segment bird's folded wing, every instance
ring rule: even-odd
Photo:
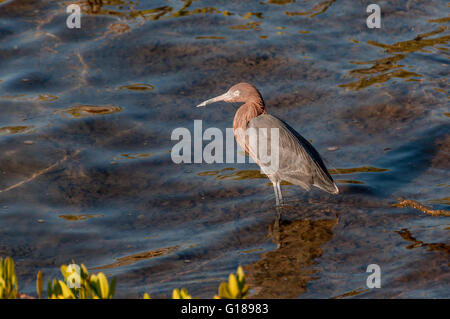
[[[320,156],[311,144],[285,122],[269,114],[264,114],[254,118],[249,122],[248,129],[256,131],[258,135],[258,139],[266,139],[267,141],[263,144],[267,145],[268,152],[261,152],[260,141],[255,145],[250,142],[249,153],[255,161],[260,165],[262,169],[270,178],[270,174],[276,174],[274,177],[299,185],[306,189],[310,189],[309,185],[313,185],[332,193],[336,193],[337,189]],[[272,161],[268,163],[266,157],[263,161],[264,154],[268,154],[276,156],[278,152],[278,163],[273,163],[273,156],[269,156]],[[250,136],[256,133],[249,133]]]

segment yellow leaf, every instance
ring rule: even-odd
[[[239,295],[239,289],[238,282],[235,275],[230,273],[229,278],[228,288],[231,294],[232,298],[237,298]]]
[[[36,286],[38,297],[40,299],[42,298],[43,286],[43,280],[42,273],[40,270],[37,275]]]
[[[99,284],[100,286],[100,290],[101,296],[98,296],[105,299],[108,298],[108,293],[109,289],[108,282],[104,273],[100,272],[98,275]]]
[[[245,274],[242,267],[240,265],[237,270],[238,281],[240,282],[244,282],[245,278]]]
[[[81,264],[81,269],[82,277],[85,277],[83,276],[87,277],[89,273],[88,273],[87,269],[84,264]]]
[[[184,299],[192,299],[191,295],[188,292],[185,288],[182,288],[180,292],[181,298]]]
[[[222,299],[231,299],[231,297],[228,291],[228,286],[226,282],[222,282],[219,287],[219,297]]]
[[[67,265],[62,265],[60,268],[62,274],[64,278],[67,278],[70,274],[67,273]]]
[[[180,293],[179,289],[174,289],[172,293],[172,299],[182,299]]]
[[[75,297],[73,293],[72,292],[63,281],[59,280],[59,284],[61,288],[64,300],[65,299],[75,299]]]

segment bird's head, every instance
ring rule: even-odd
[[[196,106],[199,107],[203,107],[208,104],[217,102],[222,101],[230,103],[233,102],[241,102],[246,103],[251,101],[255,102],[264,106],[264,103],[261,95],[257,89],[253,85],[246,83],[238,83],[230,88],[227,92],[221,95],[211,99],[205,101]]]

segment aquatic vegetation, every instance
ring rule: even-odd
[[[78,106],[73,106],[66,110],[56,112],[60,112],[71,115],[73,117],[77,118],[86,116],[110,114],[120,112],[122,111],[122,108],[118,106],[110,105],[101,106],[87,105],[76,105]]]
[[[34,126],[7,126],[5,127],[1,127],[0,130],[0,135],[5,134],[20,134],[29,132],[33,127]]]
[[[450,22],[450,16],[447,17],[434,19],[429,19],[428,22],[433,23],[445,23]]]
[[[410,40],[397,42],[391,45],[381,43],[371,40],[366,42],[371,45],[382,48],[388,53],[393,54],[389,57],[366,62],[352,61],[349,62],[357,65],[370,64],[374,65],[369,68],[362,68],[349,71],[350,76],[360,79],[357,81],[340,85],[338,86],[345,89],[358,90],[366,88],[375,84],[380,84],[388,81],[394,78],[400,78],[410,80],[415,80],[414,77],[419,78],[423,77],[420,73],[405,70],[398,62],[406,58],[410,53],[419,52],[430,52],[425,50],[426,47],[433,47],[438,44],[446,44],[450,39],[449,35],[442,36],[434,38],[428,38],[446,31],[445,26],[438,29],[427,33],[417,35],[414,39]]]
[[[167,255],[178,250],[181,246],[170,246],[172,247],[167,247],[153,250],[139,253],[132,255],[119,258],[113,263],[95,268],[96,269],[106,269],[118,267],[128,265],[147,259],[163,256]]]
[[[433,46],[437,44],[443,44],[447,43],[450,39],[450,35],[443,36],[429,39],[429,37],[443,32],[447,29],[444,27],[440,27],[439,29],[426,33],[417,35],[413,40],[402,41],[395,43],[391,45],[385,44],[380,43],[375,41],[369,40],[368,44],[379,47],[383,48],[388,53],[397,53],[402,52],[406,53],[417,52],[425,52],[424,49],[426,47]]]
[[[153,155],[151,154],[153,153],[135,153],[133,154],[120,154],[120,155],[113,158],[113,160],[114,162],[119,160],[122,159],[138,159],[147,158]]]
[[[151,91],[155,89],[156,88],[152,85],[143,83],[135,83],[137,84],[132,84],[120,86],[118,89],[120,90],[124,90],[141,91]]]
[[[164,7],[160,7],[152,9],[136,11],[130,13],[130,16],[134,18],[138,17],[149,18],[151,19],[149,20],[157,20],[161,17],[165,15],[173,10],[173,8],[168,6],[162,6]]]
[[[430,251],[442,251],[448,253],[450,253],[450,246],[449,244],[441,243],[426,243],[422,241],[416,239],[408,229],[404,228],[399,231],[394,231],[398,234],[404,239],[410,242],[412,242],[412,244],[407,246],[406,249],[411,249],[421,247],[425,247]]]
[[[356,180],[337,180],[339,179],[335,180],[336,183],[343,184],[364,184],[364,182]]]
[[[412,77],[417,77],[419,78],[423,75],[413,72],[404,70],[400,68],[400,65],[396,64],[396,61],[405,57],[404,55],[396,55],[389,58],[382,59],[366,63],[375,63],[371,68],[366,68],[353,70],[349,72],[352,76],[360,77],[360,80],[355,82],[339,85],[339,87],[345,88],[353,90],[358,90],[366,88],[375,84],[380,84],[388,81],[394,78],[400,78],[409,79]],[[357,64],[362,64],[364,63],[358,62],[351,62]]]
[[[116,278],[109,280],[104,273],[90,274],[84,264],[78,265],[73,264],[71,265],[62,265],[60,269],[64,280],[53,279],[48,281],[47,292],[49,299],[110,299],[114,298],[116,283]],[[20,294],[18,290],[18,283],[15,271],[14,261],[10,256],[4,259],[0,257],[0,299],[35,298],[26,295]],[[237,270],[236,274],[230,274],[228,282],[222,282],[219,287],[219,295],[214,297],[216,299],[245,299],[250,288],[245,284],[245,273],[240,265]],[[36,278],[36,287],[37,295],[39,299],[43,298],[43,292],[44,288],[43,279],[43,273],[39,271]],[[192,297],[185,288],[180,289],[174,289],[172,293],[172,299],[192,299]],[[142,299],[151,299],[149,294],[145,293]]]
[[[263,179],[267,178],[266,175],[262,174],[259,170],[244,170],[234,171],[234,168],[225,168],[221,170],[207,171],[197,173],[198,176],[216,176],[216,179],[222,180],[229,179],[235,180],[258,179]],[[229,174],[222,174],[226,172],[232,172]]]
[[[227,27],[232,30],[256,30],[258,31],[262,29],[260,28],[261,22],[248,22],[248,23],[240,25],[231,26]]]
[[[388,171],[388,169],[372,167],[373,166],[361,166],[363,167],[348,168],[344,168],[330,169],[328,170],[330,174],[350,174],[357,173],[376,172],[384,172]]]
[[[221,13],[228,17],[233,14],[226,10],[221,11],[213,7],[207,7],[199,8],[191,10],[186,10],[191,6],[194,1],[192,0],[185,0],[182,8],[174,12],[174,8],[170,6],[164,6],[151,9],[144,10],[130,11],[130,17],[133,18],[141,17],[145,19],[157,20],[163,17],[171,18],[175,18],[179,17],[192,15],[197,14],[206,14]]]
[[[269,4],[273,4],[282,5],[295,2],[295,0],[269,0],[268,2]]]
[[[50,94],[39,94],[37,98],[35,100],[38,102],[50,102],[55,101],[59,98],[57,96]]]
[[[8,100],[11,100],[25,102],[52,102],[58,100],[58,96],[46,93],[42,94],[38,94],[37,96],[31,95],[31,96],[23,94],[11,95],[4,95],[0,97],[0,98]]]
[[[254,16],[260,19],[264,18],[263,17],[262,13],[260,12],[248,12],[242,17],[245,19],[249,19]]]
[[[443,197],[445,198],[440,198],[431,200],[428,202],[433,203],[434,203],[450,205],[450,197]]]
[[[310,17],[313,17],[326,12],[327,9],[337,0],[328,0],[326,1],[320,2],[320,3],[315,5],[313,8],[314,12]]]
[[[178,11],[174,13],[170,16],[175,17],[202,13],[220,13],[220,11],[213,7],[207,7],[196,9],[190,11],[186,10],[194,1],[192,0],[187,0],[189,1],[185,1],[185,3],[183,7]]]
[[[105,215],[100,214],[84,215],[86,214],[81,215],[65,214],[61,214],[63,215],[59,215],[58,217],[68,221],[75,221],[86,220],[92,218],[102,217]]]
[[[129,10],[133,8],[136,2],[137,1],[133,1],[127,0],[128,1],[120,0],[83,0],[79,2],[83,13],[92,14],[105,14],[117,16],[121,16],[125,15],[126,10]],[[111,9],[113,6],[115,10]]]
[[[355,289],[340,295],[332,297],[331,299],[342,299],[344,298],[356,296],[363,293],[370,291],[370,289],[364,288],[359,288]]]
[[[434,216],[450,216],[450,211],[446,210],[434,210],[414,200],[404,200],[400,198],[399,197],[398,202],[398,203],[392,205],[395,207],[411,207],[419,210],[429,215]]]
[[[328,1],[323,1],[319,3],[314,5],[312,9],[307,11],[286,12],[283,12],[288,16],[307,16],[310,18],[312,18],[318,15],[325,13],[333,4],[336,0],[326,0]]]
[[[114,23],[110,25],[109,24],[108,29],[112,32],[113,32],[117,34],[122,34],[130,31],[131,29],[127,24],[121,23]]]

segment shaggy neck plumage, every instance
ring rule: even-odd
[[[245,131],[247,129],[249,121],[254,118],[262,114],[266,114],[264,102],[262,99],[258,98],[259,99],[253,99],[249,101],[242,105],[237,111],[235,115],[233,123],[233,128],[235,132],[238,128]]]

